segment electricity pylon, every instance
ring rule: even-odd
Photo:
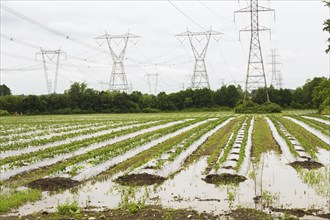
[[[149,89],[150,94],[152,94],[152,92],[151,79],[150,79],[151,77],[155,78],[155,81],[154,94],[157,94],[157,90],[158,82],[159,73],[151,74],[147,73],[146,77],[147,75],[147,77]]]
[[[63,54],[66,56],[66,53],[60,49],[58,50],[45,50],[41,48],[40,47],[40,52],[36,53],[36,60],[38,55],[41,55],[43,63],[43,66],[46,83],[47,89],[48,94],[55,93],[56,93],[58,80],[59,67],[60,63],[60,55]],[[48,71],[48,67],[47,62],[48,60],[50,62],[54,60],[55,56],[56,58],[56,65],[54,79],[54,83],[52,82],[52,78],[49,73]]]
[[[263,7],[258,5],[258,0],[250,0],[250,5],[247,7],[234,12],[234,14],[239,13],[250,13],[250,17],[251,21],[250,26],[247,27],[239,31],[247,31],[251,33],[250,46],[249,55],[248,66],[245,84],[245,88],[244,101],[247,99],[248,93],[255,89],[263,86],[265,88],[267,101],[269,101],[269,95],[267,90],[267,86],[264,66],[259,35],[259,31],[266,31],[266,30],[270,31],[270,29],[264,27],[259,24],[259,12],[274,11],[274,10],[269,8]]]
[[[271,80],[271,85],[272,85],[277,89],[282,89],[282,78],[281,71],[277,69],[277,65],[282,63],[277,62],[277,59],[276,59],[278,56],[276,52],[278,50],[274,49],[271,49],[271,56],[270,54],[271,59],[271,63],[267,63],[270,64],[272,66],[271,73],[272,73]]]
[[[140,36],[134,35],[129,33],[122,35],[110,35],[106,32],[105,34],[95,38],[97,40],[101,40],[106,41],[112,57],[113,62],[112,67],[112,69],[109,82],[109,90],[114,91],[124,91],[129,92],[130,88],[128,83],[123,63],[128,43],[130,40],[134,45],[138,42],[134,42],[130,39],[136,38],[140,38]],[[116,44],[118,47],[122,44],[122,47],[117,54],[112,43]],[[101,46],[102,46],[103,43],[97,43]]]
[[[187,31],[180,34],[174,35],[177,37],[188,37],[195,58],[195,62],[193,74],[191,78],[191,88],[193,89],[204,88],[210,88],[210,85],[206,67],[205,63],[205,59],[207,50],[210,40],[211,36],[218,36],[223,34],[223,33],[210,30],[205,32],[192,32],[187,29]],[[206,42],[204,48],[203,46],[201,51],[197,50],[196,46],[193,40],[197,37],[202,37],[201,39],[197,39],[197,40],[200,44],[202,40],[206,39]]]

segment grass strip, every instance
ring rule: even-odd
[[[13,209],[17,208],[27,202],[32,202],[41,199],[42,195],[40,190],[34,189],[29,189],[20,191],[15,190],[11,191],[2,193],[0,193],[0,213],[6,213]]]
[[[264,153],[271,151],[276,151],[274,152],[279,153],[281,152],[279,147],[273,136],[266,120],[264,116],[256,116],[255,119],[253,131],[252,136],[252,154],[255,159],[254,160],[255,164],[259,163],[261,155]]]

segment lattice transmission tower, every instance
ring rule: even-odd
[[[153,92],[154,91],[154,94],[157,94],[157,90],[158,84],[159,73],[155,73],[153,74],[147,73],[146,75],[147,77],[149,89],[150,94],[152,94]],[[151,81],[153,78],[155,81],[154,90],[152,88]]]
[[[271,65],[271,85],[272,85],[277,89],[282,89],[282,78],[281,71],[276,67],[280,64],[277,60],[277,57],[280,55],[277,55],[277,50],[275,49],[271,49],[271,56],[270,54],[271,59],[271,63],[267,63]]]
[[[263,59],[260,41],[259,34],[260,31],[270,31],[270,29],[264,27],[259,24],[259,12],[263,12],[272,11],[274,12],[274,10],[269,8],[263,7],[258,5],[258,0],[250,0],[250,5],[247,7],[234,12],[234,16],[237,13],[250,13],[250,26],[247,27],[239,31],[247,31],[251,33],[249,55],[247,73],[246,77],[245,86],[245,90],[244,101],[247,99],[248,93],[260,87],[265,87],[266,97],[267,101],[269,101],[269,95],[267,89],[267,85],[266,81],[264,64]]]
[[[65,59],[66,57],[66,53],[60,49],[58,50],[45,50],[41,48],[40,47],[40,52],[36,53],[36,60],[39,54],[40,56],[41,54],[43,64],[43,68],[45,77],[46,85],[48,94],[55,93],[56,93],[58,81],[59,68],[60,64],[60,59],[61,55],[65,55]],[[53,77],[52,76],[49,72],[49,62],[51,62],[55,59],[56,60],[55,63],[56,67],[55,68],[55,73]]]
[[[95,38],[97,40],[104,40],[101,44],[97,42],[101,47],[105,40],[106,41],[111,54],[113,63],[112,66],[112,70],[110,75],[109,86],[109,90],[114,91],[124,91],[129,92],[130,88],[126,75],[124,65],[123,63],[125,56],[126,51],[128,44],[129,41],[136,45],[137,41],[134,42],[132,39],[139,39],[140,37],[141,36],[131,34],[128,32],[127,34],[121,35],[110,35],[106,32],[105,34]],[[114,46],[120,47],[119,52],[115,50]]]
[[[195,60],[195,62],[193,74],[191,78],[191,88],[193,89],[204,88],[210,88],[210,85],[206,67],[205,60],[206,54],[211,37],[212,35],[217,41],[221,38],[215,38],[215,36],[221,36],[223,33],[210,30],[205,32],[192,32],[187,29],[187,31],[180,34],[174,35],[177,37],[188,37],[194,56]],[[199,51],[197,48],[196,42],[201,43],[204,39],[205,40],[205,44]]]

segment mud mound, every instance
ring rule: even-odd
[[[309,161],[296,161],[290,164],[292,167],[297,168],[301,168],[310,169],[308,170],[312,169],[316,169],[324,166],[320,163],[312,160],[307,160]]]
[[[134,174],[122,176],[116,179],[115,182],[117,182],[122,185],[135,185],[139,186],[157,184],[164,182],[167,179],[165,178],[160,176],[152,175],[145,173],[141,173],[143,174]]]
[[[54,191],[60,189],[67,189],[76,186],[80,184],[78,181],[72,180],[68,178],[58,177],[54,177],[56,178],[50,178],[38,179],[31,182],[26,185],[31,188],[35,188],[40,189],[44,191]]]
[[[239,184],[240,182],[244,182],[247,178],[243,176],[239,175],[228,174],[224,173],[225,174],[219,174],[221,175],[215,174],[211,174],[207,175],[205,179],[203,179],[205,182],[213,184],[230,184],[234,183],[235,184]]]

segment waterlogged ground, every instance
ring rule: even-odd
[[[204,113],[135,115],[45,116],[39,117],[5,118],[1,119],[2,136],[21,136],[20,131],[30,134],[29,129],[47,130],[56,123],[65,123],[67,128],[75,129],[77,122],[92,126],[96,123],[100,126],[109,126],[119,132],[97,143],[97,138],[105,134],[107,129],[94,135],[86,133],[60,138],[50,143],[46,142],[9,149],[6,142],[0,142],[0,148],[4,147],[0,158],[1,174],[10,178],[2,178],[1,193],[2,198],[11,198],[16,190],[25,191],[39,186],[41,196],[33,201],[18,204],[6,209],[4,205],[0,205],[2,218],[10,218],[17,215],[24,216],[37,213],[44,218],[50,218],[52,213],[57,213],[55,218],[59,217],[58,210],[59,204],[70,204],[76,202],[81,212],[97,212],[107,210],[103,217],[117,216],[118,209],[128,213],[121,214],[123,219],[141,218],[139,211],[144,214],[143,218],[150,219],[158,215],[154,209],[166,209],[158,218],[164,218],[173,209],[193,210],[198,212],[177,212],[172,219],[196,218],[255,219],[295,217],[305,219],[330,219],[330,139],[322,129],[327,129],[328,122],[321,124],[325,119],[314,119],[318,115],[302,113],[303,117],[295,114],[260,116],[235,115],[228,113]],[[36,159],[33,148],[51,152],[66,143],[69,138],[72,142],[84,140],[92,142],[83,148],[61,153],[50,158],[46,156]],[[272,138],[278,150],[271,150],[267,142],[253,142],[261,132],[256,132],[261,121],[269,127],[263,138]],[[213,182],[206,178],[212,171],[220,181],[223,176],[230,176],[229,180]],[[33,168],[29,171],[10,176],[14,170],[22,170],[44,163],[48,165]],[[296,132],[304,131],[313,136],[310,140],[299,136]],[[279,126],[283,126],[289,134],[293,136],[292,140],[283,135]],[[295,161],[309,166],[290,166]],[[72,181],[72,185],[61,184],[61,178],[66,181]],[[58,184],[47,182],[48,178],[59,181]],[[253,217],[251,209],[262,212]],[[256,149],[260,150],[260,156],[254,155]],[[82,149],[92,149],[79,155]],[[53,185],[45,190],[45,183]],[[312,150],[304,147],[314,144]],[[125,149],[116,154],[116,148]],[[140,129],[133,124],[143,124]],[[24,164],[19,164],[16,160],[23,160]],[[13,126],[22,127],[14,131]],[[110,151],[100,151],[109,147]],[[90,214],[79,216],[87,218]],[[30,156],[35,160],[26,160]],[[17,158],[16,151],[21,153]],[[45,136],[50,139],[49,132]],[[294,115],[294,120],[288,119]],[[95,138],[95,143],[89,138]],[[74,216],[80,213],[70,213]],[[299,123],[294,122],[301,119]]]

